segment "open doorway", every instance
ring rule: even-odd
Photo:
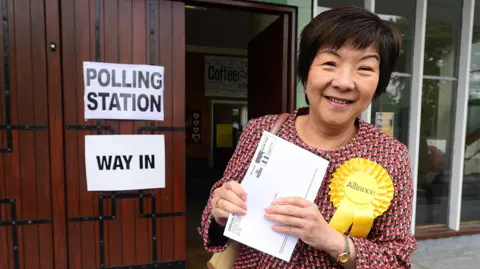
[[[185,13],[186,21],[185,33],[186,37],[185,78],[186,151],[187,253],[187,268],[204,269],[211,254],[204,250],[202,238],[198,235],[197,228],[200,224],[202,212],[213,184],[220,179],[234,151],[241,133],[250,119],[268,114],[293,111],[295,102],[295,84],[294,73],[296,34],[296,7],[232,1],[227,4],[213,3],[215,0],[187,2]]]

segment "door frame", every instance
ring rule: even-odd
[[[292,112],[296,106],[296,57],[297,46],[298,12],[298,7],[289,5],[258,2],[252,2],[244,0],[184,0],[186,5],[193,5],[206,8],[211,7],[227,9],[241,10],[254,13],[260,13],[286,16],[288,26],[287,47],[285,58],[287,59],[287,82],[286,86],[287,94],[287,100],[283,100],[287,105],[287,112]]]
[[[236,100],[218,99],[213,99],[215,100],[210,100],[210,131],[210,138],[209,159],[209,166],[212,168],[214,165],[214,141],[215,137],[214,136],[215,130],[214,109],[214,105],[217,104],[224,104],[243,105],[247,105],[247,101]]]

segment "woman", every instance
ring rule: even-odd
[[[265,210],[265,217],[277,224],[272,227],[275,231],[296,235],[300,239],[289,263],[246,246],[242,246],[234,268],[411,268],[410,257],[418,246],[410,231],[413,191],[409,155],[406,147],[395,139],[382,133],[378,129],[358,118],[372,100],[385,92],[401,48],[401,36],[398,31],[371,12],[355,7],[344,7],[323,12],[311,21],[302,32],[298,62],[298,75],[304,86],[308,107],[297,109],[284,123],[277,135],[294,144],[318,155],[329,161],[329,167],[314,203],[298,197],[280,198]],[[352,236],[351,231],[339,232],[330,221],[337,210],[331,199],[333,174],[346,162],[355,158],[360,158],[378,163],[388,173],[392,187],[390,204],[374,221],[368,233],[364,237]],[[268,115],[249,122],[241,137],[222,179],[214,185],[203,215],[200,231],[207,250],[214,252],[223,251],[229,242],[223,233],[229,213],[244,215],[248,212],[246,205],[246,195],[240,184],[251,161],[263,131],[268,130],[278,120],[279,115]],[[336,220],[342,222],[342,216]]]

